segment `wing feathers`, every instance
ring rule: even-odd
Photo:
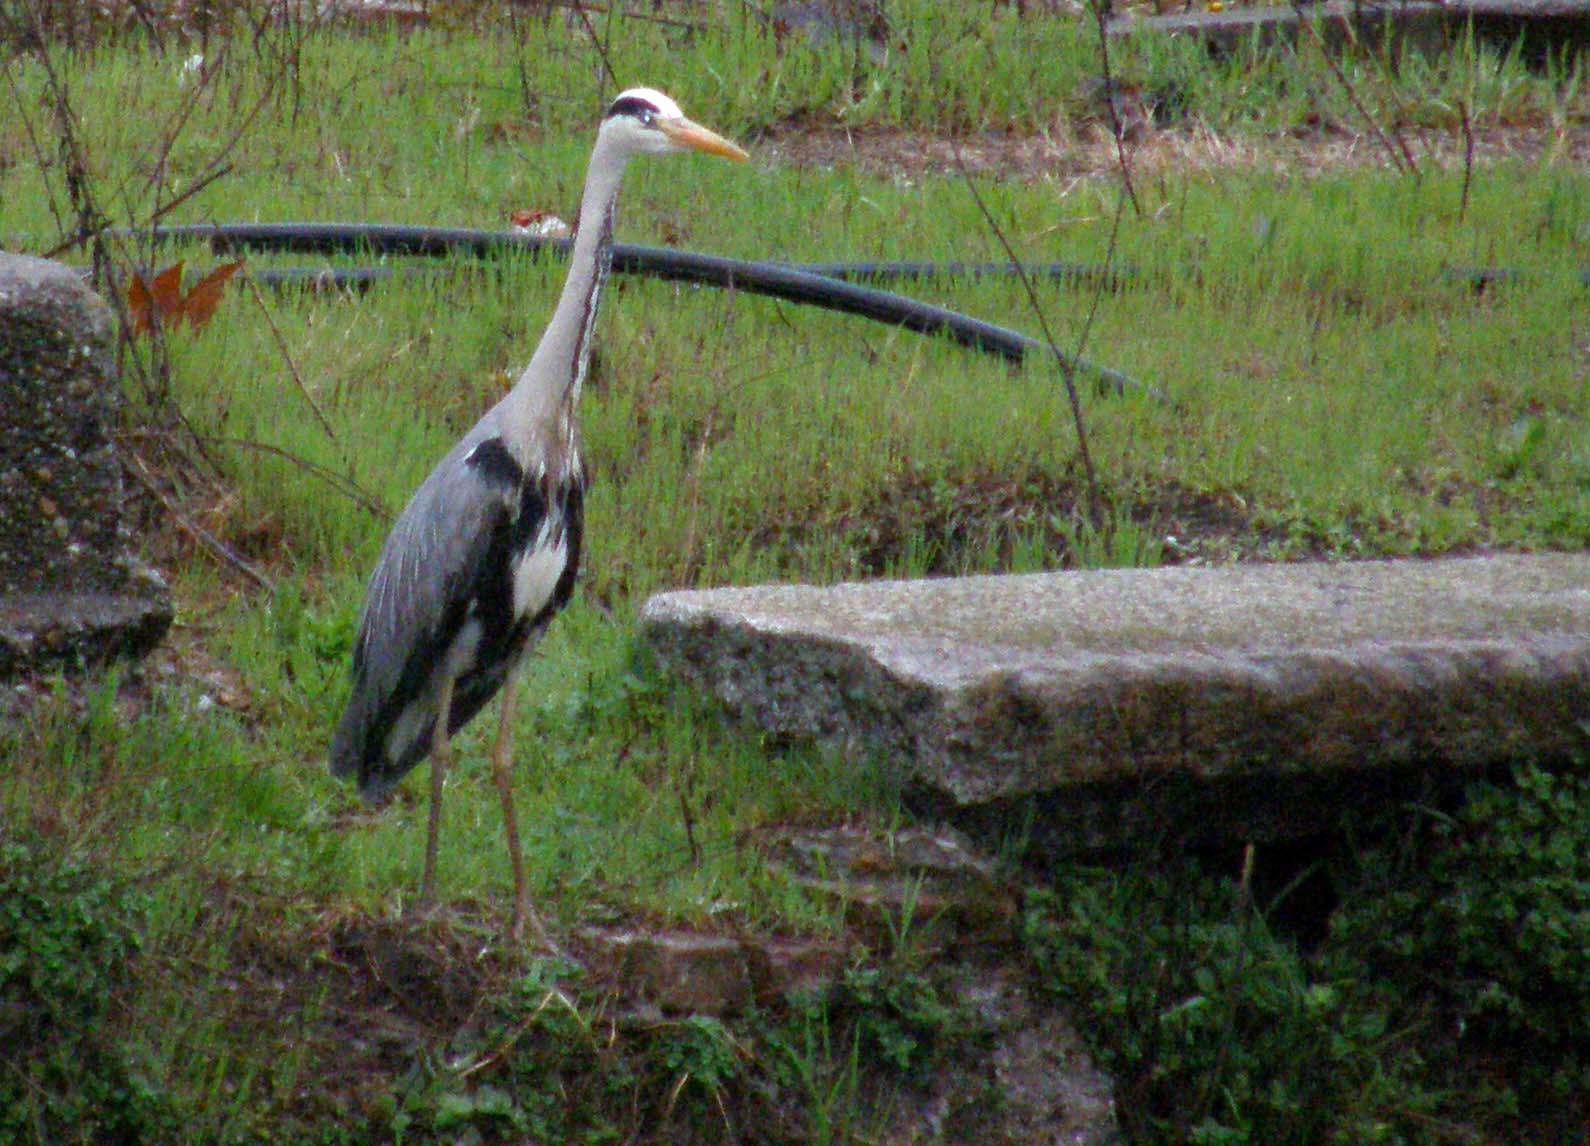
[[[448,725],[451,735],[495,695],[514,660],[570,595],[579,554],[583,474],[578,470],[568,483],[525,482],[523,470],[497,436],[470,436],[458,445],[417,490],[388,539],[369,586],[355,649],[353,691],[333,739],[331,769],[335,776],[356,776],[365,798],[378,799],[425,756],[431,742],[440,677],[448,663],[457,675]]]

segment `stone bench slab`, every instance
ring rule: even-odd
[[[975,829],[1024,816],[1063,850],[1116,846],[1176,822],[1197,834],[1245,837],[1301,834],[1325,826],[1344,799],[1369,798],[1387,781],[1415,774],[1462,775],[1503,763],[1590,753],[1590,554],[1541,554],[1439,560],[1114,570],[811,587],[773,586],[660,594],[643,609],[643,633],[664,668],[691,679],[770,733],[818,741],[889,762],[912,794]]]

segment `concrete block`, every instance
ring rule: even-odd
[[[72,666],[146,652],[162,637],[172,618],[169,594],[162,580],[133,554],[123,514],[122,474],[112,436],[121,404],[115,365],[113,319],[105,302],[85,287],[76,271],[47,260],[0,253],[0,560],[0,676],[57,665]]]

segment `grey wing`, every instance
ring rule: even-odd
[[[408,503],[389,536],[368,585],[354,651],[354,683],[346,709],[333,738],[330,769],[335,776],[357,776],[361,792],[369,799],[379,798],[425,755],[436,713],[441,670],[455,674],[461,666],[447,664],[467,638],[471,601],[494,535],[513,505],[501,484],[487,480],[465,460],[484,435],[473,431],[435,468]]]

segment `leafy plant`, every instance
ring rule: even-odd
[[[865,1051],[878,1055],[902,1074],[927,1070],[941,1048],[956,1032],[957,1013],[925,975],[892,967],[858,966],[846,970],[832,1002],[842,1013],[852,1014]]]
[[[1186,862],[1168,872],[1135,865],[1126,872],[1086,869],[1067,874],[1055,889],[1033,893],[1026,916],[1026,942],[1047,988],[1076,1009],[1080,1028],[1102,1067],[1116,1078],[1118,1116],[1132,1141],[1203,1143],[1313,1143],[1333,1140],[1376,1141],[1379,1128],[1352,1110],[1371,1073],[1357,1052],[1359,1037],[1382,1032],[1355,1030],[1340,993],[1328,983],[1313,980],[1292,944],[1272,933],[1257,914],[1236,909],[1231,887]]]
[[[692,1079],[710,1091],[716,1091],[739,1076],[744,1066],[743,1048],[721,1020],[713,1016],[697,1014],[687,1017],[670,1032],[661,1050],[663,1064],[681,1080]]]
[[[119,990],[128,982],[131,966],[140,949],[139,927],[147,906],[145,898],[42,835],[0,831],[0,1043],[8,1049],[0,1073],[0,1139],[29,1135],[42,1139],[86,1141],[102,1137],[138,1137],[163,1117],[161,1097],[139,1079],[121,1049],[101,1026]]]
[[[1524,767],[1510,784],[1476,782],[1453,814],[1423,808],[1377,817],[1366,846],[1347,841],[1334,871],[1339,905],[1321,949],[1307,954],[1237,896],[1235,887],[1182,856],[1115,870],[1079,868],[1063,872],[1053,888],[1031,894],[1025,919],[1026,945],[1043,987],[1072,1006],[1098,1063],[1115,1076],[1121,1124],[1133,1141],[1187,1143],[1437,1142],[1457,1138],[1558,1142],[1590,1118],[1590,861],[1590,778]]]
[[[1357,984],[1396,982],[1421,998],[1451,1042],[1451,1053],[1500,1058],[1516,1065],[1516,1072],[1493,1074],[1491,1102],[1543,1127],[1590,1119],[1590,867],[1590,775],[1528,767],[1516,770],[1511,785],[1487,781],[1471,785],[1464,804],[1453,816],[1421,813],[1427,837],[1413,856],[1407,843],[1368,849],[1356,858],[1350,879],[1357,885],[1347,907],[1333,920],[1331,941],[1337,968]]]

